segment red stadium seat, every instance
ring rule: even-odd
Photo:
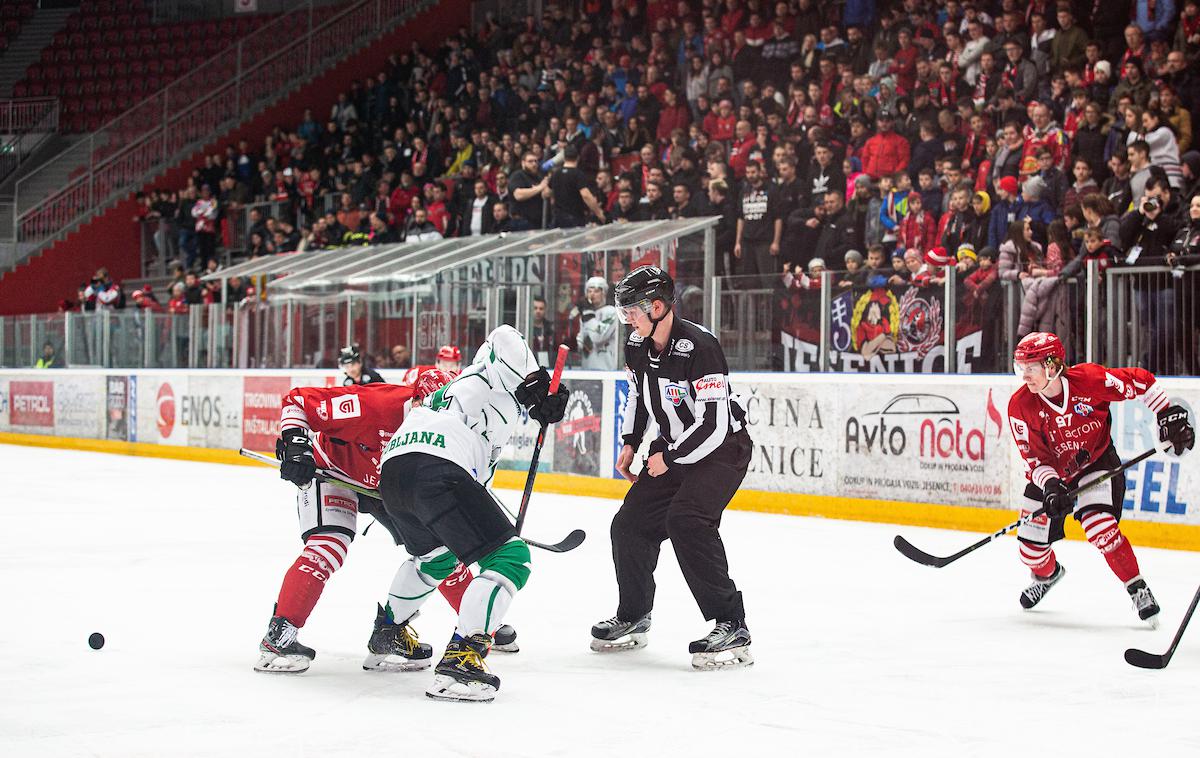
[[[146,73],[149,75],[159,75],[162,71],[162,64],[160,60],[156,58],[150,58],[145,64]]]
[[[154,33],[154,29],[146,26],[137,29],[136,37],[139,44],[153,43],[155,40]]]
[[[30,82],[42,79],[44,75],[43,67],[42,64],[36,63],[27,67],[26,72],[26,77]]]
[[[122,43],[121,32],[114,28],[108,28],[103,33],[103,43],[106,45],[119,45]]]
[[[128,64],[122,61],[117,61],[111,64],[112,78],[117,79],[126,77],[129,73]]]
[[[65,47],[55,50],[55,57],[54,59],[56,63],[67,64],[71,62],[72,58],[72,51],[68,48]]]
[[[167,27],[163,26],[154,27],[154,38],[156,42],[168,41],[171,37],[171,30]]]
[[[132,14],[128,13],[121,13],[116,16],[116,23],[117,27],[126,30],[132,30],[134,25]]]
[[[120,38],[121,44],[127,47],[132,47],[137,45],[137,31],[128,27],[118,27],[120,30]]]
[[[13,85],[13,96],[19,98],[27,97],[29,92],[29,88],[26,82],[20,81]]]
[[[32,97],[41,97],[46,95],[46,89],[44,85],[41,81],[34,81],[29,84],[28,90],[29,90],[28,94]]]
[[[80,89],[81,95],[85,98],[93,96],[96,90],[96,80],[92,79],[87,79],[80,82]]]

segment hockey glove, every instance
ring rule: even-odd
[[[522,384],[516,388],[514,395],[520,404],[531,411],[545,400],[549,394],[550,376],[545,368],[540,368],[527,376]]]
[[[1195,442],[1195,431],[1188,421],[1188,411],[1179,405],[1172,405],[1159,412],[1157,416],[1160,442],[1168,442],[1173,447],[1170,451],[1177,456],[1182,454],[1186,450],[1193,449]]]
[[[562,420],[564,416],[570,392],[564,386],[560,386],[555,394],[546,396],[541,403],[529,409],[530,417],[544,425],[556,423]]]
[[[1043,506],[1047,514],[1053,518],[1059,518],[1069,515],[1073,510],[1072,498],[1068,494],[1068,490],[1060,478],[1051,478],[1043,489]]]
[[[316,467],[311,442],[306,432],[300,429],[289,429],[282,433],[283,452],[280,469],[281,478],[294,484],[299,487],[306,487],[315,477]]]

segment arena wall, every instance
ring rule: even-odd
[[[734,374],[734,388],[745,400],[754,449],[750,472],[732,507],[746,510],[983,531],[991,531],[1014,519],[1012,504],[1024,485],[1023,469],[1007,428],[1006,407],[1017,381],[1006,375],[952,376]],[[238,448],[273,451],[280,397],[291,385],[334,385],[334,371],[198,371],[77,369],[52,371],[0,371],[0,442],[254,465],[237,454]],[[629,389],[624,373],[575,371],[565,377],[572,392],[565,420],[551,431],[541,458],[537,490],[620,499],[628,486],[612,466],[620,444],[621,407]],[[1159,454],[1129,470],[1125,506],[1126,533],[1138,544],[1200,550],[1200,453],[1192,451],[1179,458]],[[1154,416],[1138,402],[1113,405],[1113,436],[1122,457],[1128,459],[1153,446],[1157,435]],[[507,450],[496,478],[497,487],[522,488],[536,429],[528,423]],[[1200,407],[1200,379],[1162,379],[1171,399],[1193,409]],[[399,372],[384,372],[389,381],[399,380]]]

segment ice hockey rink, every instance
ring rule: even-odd
[[[750,668],[704,673],[691,671],[686,643],[708,631],[682,581],[668,545],[658,568],[659,592],[649,647],[637,652],[603,655],[588,651],[589,626],[616,609],[608,533],[614,501],[535,494],[526,530],[529,537],[554,542],[577,526],[589,534],[583,547],[562,556],[534,550],[534,574],[507,617],[520,634],[521,653],[487,659],[504,682],[491,705],[434,702],[423,695],[432,673],[368,674],[360,665],[376,608],[404,554],[381,528],[359,537],[300,637],[319,652],[311,670],[299,676],[263,675],[251,669],[284,570],[299,552],[292,487],[268,469],[0,445],[5,476],[0,584],[5,595],[0,633],[0,755],[5,756],[554,756],[964,756],[1200,755],[1200,628],[1185,638],[1169,669],[1153,672],[1132,669],[1121,656],[1127,646],[1164,651],[1200,577],[1200,554],[1141,548],[1140,563],[1165,611],[1162,629],[1144,629],[1097,551],[1083,542],[1061,543],[1058,553],[1071,572],[1034,613],[1020,610],[1016,597],[1028,578],[1009,539],[939,571],[909,563],[890,546],[898,530],[923,548],[951,552],[978,537],[969,533],[735,512],[727,513],[723,530],[735,578],[744,592],[757,664]],[[448,605],[434,594],[415,626],[438,656],[453,627]],[[98,630],[108,639],[102,651],[88,648],[87,636]],[[500,491],[505,502],[518,503],[519,492]]]

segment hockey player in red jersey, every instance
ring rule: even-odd
[[[428,371],[435,369],[445,372],[452,377],[456,377],[461,372],[461,351],[454,345],[443,345],[438,351],[434,365],[419,365],[407,370],[400,382],[401,385],[413,386],[421,375]]]
[[[373,489],[378,486],[378,456],[411,407],[451,380],[446,373],[435,369],[424,373],[415,387],[374,383],[367,385],[327,388],[307,387],[291,389],[282,402],[281,438],[277,445],[281,462],[281,477],[299,486],[297,504],[304,549],[285,575],[269,628],[260,645],[260,658],[254,669],[266,672],[299,673],[307,669],[316,652],[295,640],[317,602],[329,577],[343,565],[355,533],[358,512],[371,514],[396,540],[398,533],[377,499],[360,495],[331,481],[313,482],[317,468],[330,477]],[[419,670],[431,665],[431,647],[417,642],[405,619],[393,619],[387,605],[380,605],[363,667],[369,670]],[[471,577],[470,571],[460,563],[438,587],[456,612]],[[511,635],[505,648],[516,650],[515,633]]]
[[[1025,385],[1014,393],[1008,405],[1009,426],[1026,467],[1028,484],[1024,492],[1022,516],[1044,506],[1046,514],[1019,527],[1018,536],[1021,560],[1031,569],[1033,583],[1020,594],[1022,608],[1032,609],[1065,574],[1065,568],[1057,560],[1051,544],[1064,536],[1064,520],[1070,515],[1080,522],[1088,541],[1100,550],[1113,572],[1124,584],[1141,619],[1156,627],[1159,607],[1141,574],[1134,549],[1119,527],[1125,490],[1124,474],[1071,499],[1067,491],[1098,478],[1122,464],[1111,440],[1110,403],[1137,398],[1157,415],[1160,442],[1177,456],[1194,446],[1195,435],[1184,408],[1171,404],[1152,373],[1139,368],[1108,368],[1093,363],[1066,367],[1064,347],[1055,334],[1037,331],[1021,339],[1014,353],[1014,369]]]

